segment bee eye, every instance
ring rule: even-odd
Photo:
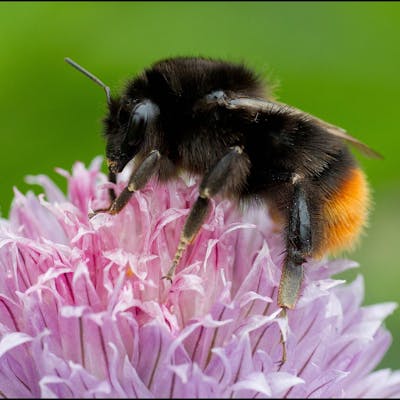
[[[127,130],[128,138],[129,142],[135,142],[140,136],[144,134],[147,125],[156,119],[159,113],[159,107],[155,104],[150,101],[146,100],[146,101],[138,103],[133,109],[131,113],[129,118]]]
[[[136,100],[132,100],[128,98],[122,98],[120,101],[119,107],[116,116],[116,121],[119,127],[123,129],[124,133],[124,137],[129,132],[129,128],[131,121],[131,115],[133,107],[135,106]]]
[[[117,112],[116,117],[116,121],[119,126],[124,126],[122,125],[126,124],[128,116],[129,115],[126,110],[123,104],[121,104]]]

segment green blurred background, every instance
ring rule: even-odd
[[[365,304],[390,301],[400,302],[400,264],[398,257],[400,214],[398,209],[400,201],[400,3],[390,2],[283,2],[143,2],[11,3],[1,2],[0,7],[0,108],[1,112],[0,203],[2,217],[7,217],[13,194],[13,185],[25,192],[32,187],[23,182],[27,174],[47,174],[65,190],[65,181],[54,172],[55,166],[70,170],[76,159],[88,163],[97,155],[103,154],[104,144],[100,134],[102,117],[105,111],[105,95],[101,89],[68,66],[63,60],[66,55],[73,58],[101,78],[115,91],[121,88],[124,81],[158,59],[178,55],[202,55],[246,62],[250,66],[279,83],[277,94],[280,100],[316,115],[342,127],[384,155],[385,161],[369,160],[357,155],[367,174],[374,191],[375,206],[370,221],[370,227],[358,250],[349,256],[361,264],[361,268],[346,273],[345,278],[351,280],[360,272],[365,278]],[[400,369],[400,312],[398,309],[386,322],[395,341],[380,366]]]

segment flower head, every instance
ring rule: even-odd
[[[185,218],[198,193],[196,182],[187,183],[182,179],[163,185],[152,182],[134,196],[121,213],[115,216],[100,214],[89,220],[88,210],[108,205],[105,176],[99,172],[101,161],[97,158],[87,170],[80,162],[74,166],[72,176],[62,170],[69,183],[67,198],[46,176],[30,177],[29,181],[43,186],[46,195],[22,194],[16,190],[9,219],[0,221],[0,395],[7,397],[374,397],[395,397],[400,395],[400,373],[384,370],[371,373],[390,345],[390,334],[381,326],[383,319],[395,309],[391,303],[362,307],[363,283],[361,276],[349,285],[331,278],[333,274],[356,265],[349,261],[307,262],[302,295],[295,310],[289,311],[287,321],[282,318],[276,300],[284,252],[283,242],[264,208],[250,209],[241,214],[228,200],[213,201],[212,210],[197,239],[185,252],[172,284],[161,279],[170,266]],[[280,341],[282,331],[287,337],[287,362],[281,366],[282,346]],[[126,176],[122,176],[119,188],[126,184]]]

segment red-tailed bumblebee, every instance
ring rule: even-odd
[[[261,201],[268,205],[271,214],[283,230],[286,242],[286,256],[279,288],[278,305],[284,309],[294,307],[300,291],[304,263],[307,257],[315,258],[353,246],[366,222],[369,205],[369,191],[365,176],[347,147],[348,142],[356,146],[367,156],[380,157],[377,153],[341,129],[295,108],[273,100],[259,77],[243,65],[213,59],[181,57],[161,60],[127,83],[121,95],[111,97],[109,88],[96,77],[69,59],[65,60],[103,87],[107,94],[108,114],[104,121],[109,180],[115,183],[117,174],[135,157],[135,166],[127,186],[118,196],[110,189],[111,206],[94,212],[120,213],[135,191],[142,189],[153,175],[165,182],[174,178],[183,170],[202,177],[198,196],[185,223],[172,265],[165,278],[171,280],[185,248],[194,240],[207,215],[211,198],[218,194],[242,202]]]

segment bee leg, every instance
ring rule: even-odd
[[[288,224],[287,239],[287,253],[280,282],[278,294],[278,304],[280,307],[293,309],[297,300],[301,286],[303,275],[303,264],[305,261],[305,257],[311,254],[312,247],[311,236],[311,225],[310,214],[307,202],[307,196],[303,185],[297,175],[293,178],[294,184],[294,189]]]
[[[232,183],[229,178],[235,176],[237,180],[233,185],[240,186],[248,172],[248,158],[244,155],[242,150],[239,146],[231,147],[229,152],[219,160],[215,166],[204,176],[199,188],[199,196],[194,204],[184,225],[176,253],[171,266],[167,273],[162,279],[167,279],[171,282],[177,266],[187,246],[194,240],[209,212],[210,199],[218,193],[224,190],[229,186],[232,188]]]
[[[118,197],[115,198],[110,207],[96,210],[88,217],[92,217],[98,213],[103,212],[108,213],[113,215],[119,213],[129,201],[135,191],[139,190],[145,186],[151,177],[156,171],[159,166],[159,161],[161,156],[158,150],[152,150],[149,154],[132,173],[127,186],[123,190]],[[113,195],[109,192],[111,197]],[[111,192],[115,195],[114,191]]]
[[[110,202],[113,203],[116,198],[116,194],[114,189],[112,188],[111,187],[108,191]],[[117,179],[116,178],[116,174],[113,172],[109,171],[108,176],[108,181],[115,184]]]
[[[287,319],[287,309],[293,309],[298,298],[303,277],[303,265],[306,256],[310,255],[312,248],[310,215],[308,206],[306,193],[299,177],[296,174],[292,180],[294,184],[294,189],[288,224],[287,239],[287,252],[278,291],[278,304],[282,309],[281,318]],[[281,334],[282,354],[282,358],[279,364],[282,366],[286,360],[286,340],[282,332]]]
[[[187,219],[184,226],[180,239],[177,250],[174,257],[172,264],[166,275],[162,277],[162,279],[168,279],[171,283],[177,266],[185,250],[189,244],[193,241],[201,227],[209,211],[210,201],[208,197],[202,197],[202,194],[200,194],[193,206]]]

